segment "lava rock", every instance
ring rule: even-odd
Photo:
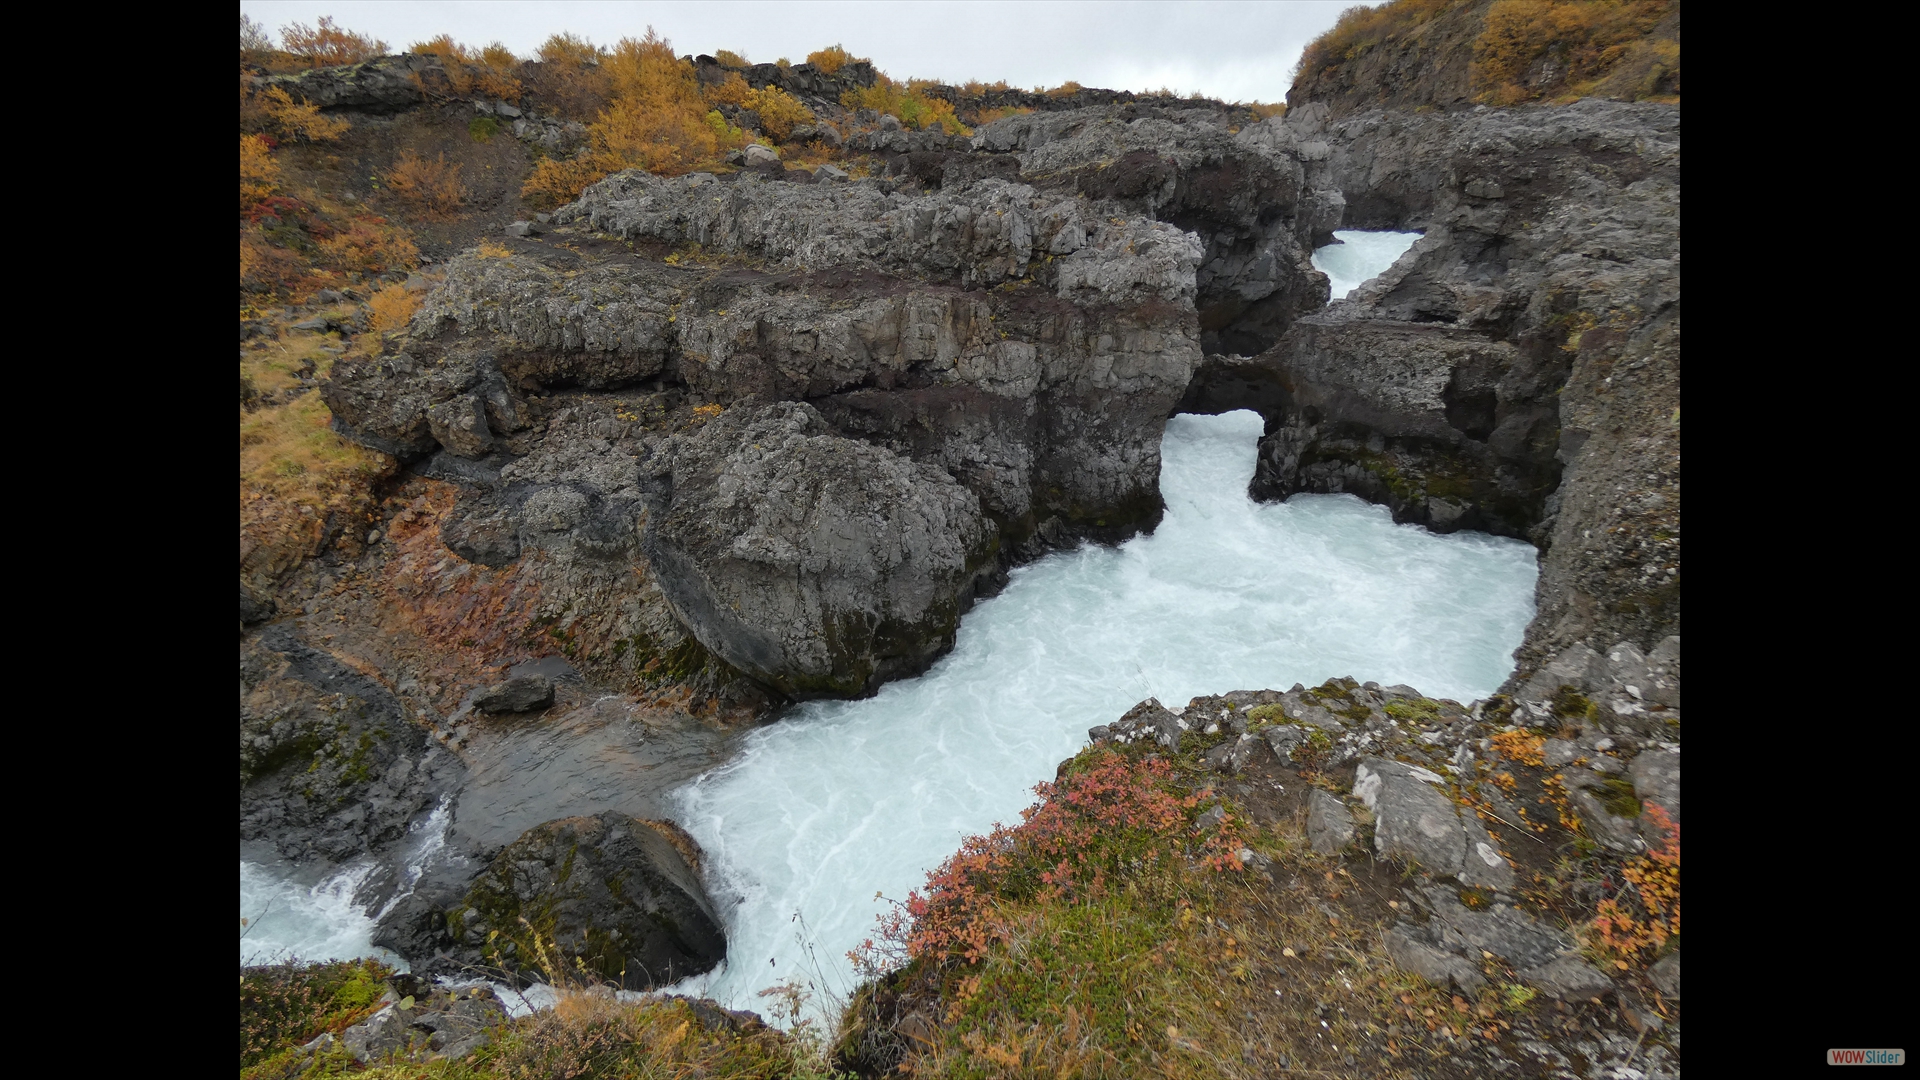
[[[681,831],[670,834],[647,822],[612,810],[593,816],[562,819],[535,827],[500,852],[460,905],[448,913],[448,924],[459,946],[479,949],[488,963],[520,980],[544,977],[542,952],[572,970],[577,962],[593,975],[633,990],[650,989],[710,970],[727,954],[722,927],[688,857],[697,855]]]
[[[872,445],[838,436],[809,404],[737,402],[692,436],[675,436],[652,464],[643,548],[666,600],[702,645],[741,671],[790,697],[857,696],[872,692],[885,679],[917,673],[952,646],[960,614],[972,601],[974,578],[991,567],[996,533],[980,512],[978,499],[936,466],[919,464]]]
[[[1351,813],[1340,799],[1323,789],[1316,787],[1311,789],[1308,799],[1307,835],[1314,851],[1323,854],[1332,854],[1342,849],[1354,839],[1355,827]]]
[[[551,679],[538,675],[526,675],[515,677],[477,692],[471,701],[476,710],[492,713],[515,713],[550,707],[555,700],[555,688]]]

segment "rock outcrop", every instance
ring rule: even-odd
[[[1624,639],[1644,649],[1678,629],[1679,118],[1673,106],[1586,101],[1575,105],[1443,114],[1370,113],[1328,124],[1323,109],[1297,107],[1281,125],[1327,149],[1307,170],[1308,184],[1341,191],[1349,227],[1409,229],[1426,233],[1392,269],[1325,312],[1298,320],[1275,346],[1252,361],[1209,364],[1201,379],[1218,372],[1252,389],[1270,420],[1253,489],[1258,498],[1283,498],[1298,491],[1348,491],[1390,506],[1397,518],[1444,531],[1470,527],[1530,539],[1544,550],[1538,612],[1521,655],[1520,680],[1577,641],[1597,650]]]
[[[690,860],[698,857],[690,839],[676,828],[611,811],[588,817],[568,818],[538,826],[499,853],[460,903],[445,913],[425,913],[410,933],[395,938],[418,972],[430,974],[477,966],[523,979],[548,978],[550,965],[583,966],[592,976],[631,989],[649,989],[709,970],[726,956],[725,934]]]
[[[338,862],[373,851],[404,836],[410,823],[432,808],[440,795],[456,786],[466,772],[457,759],[430,741],[425,731],[413,723],[406,707],[387,687],[303,642],[284,627],[271,626],[242,642],[240,720],[240,840],[270,844],[279,856],[293,860]]]
[[[729,664],[791,697],[868,694],[885,679],[918,672],[951,647],[960,615],[972,601],[976,578],[995,570],[995,531],[979,510],[979,499],[938,468],[835,433],[816,409],[803,403],[761,403],[749,397],[692,435],[677,437],[661,448],[642,546],[673,611],[705,646]]]

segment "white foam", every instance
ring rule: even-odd
[[[1341,300],[1366,282],[1386,271],[1421,237],[1421,233],[1339,230],[1332,234],[1340,243],[1315,249],[1310,259],[1312,266],[1329,276],[1331,286],[1330,300]]]
[[[728,926],[730,961],[674,989],[711,995],[730,1007],[766,1010],[756,991],[793,976],[844,997],[854,983],[843,954],[873,934],[877,891],[899,900],[967,836],[1016,819],[1035,785],[1086,743],[1086,732],[1151,695],[1178,709],[1193,695],[1317,683],[1342,674],[1467,701],[1498,688],[1532,612],[1537,552],[1522,542],[1469,533],[1442,536],[1392,522],[1387,511],[1349,496],[1298,496],[1283,504],[1256,505],[1244,495],[1263,422],[1255,413],[1178,417],[1166,426],[1161,484],[1168,512],[1156,532],[1112,549],[1089,546],[1015,570],[1006,590],[965,616],[955,650],[921,678],[891,683],[867,701],[809,703],[749,737],[735,760],[677,792],[681,821],[709,854],[710,883]]]

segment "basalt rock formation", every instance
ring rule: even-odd
[[[916,195],[876,182],[795,185],[744,174],[725,183],[706,173],[669,180],[631,172],[608,178],[554,217],[560,232],[518,240],[506,258],[480,251],[459,257],[414,319],[409,339],[375,360],[339,363],[324,391],[338,430],[373,447],[420,460],[471,491],[444,537],[451,550],[497,567],[542,550],[541,580],[567,589],[598,565],[621,581],[589,602],[618,622],[588,654],[616,666],[681,646],[688,632],[728,666],[781,693],[870,691],[876,679],[919,669],[942,649],[976,584],[992,585],[994,544],[1016,560],[1086,537],[1115,541],[1158,522],[1159,433],[1201,358],[1192,296],[1200,246],[1183,231],[1108,204],[988,178]],[[747,624],[698,614],[735,587],[693,571],[705,542],[666,522],[701,466],[676,462],[721,451],[718,438],[672,440],[668,415],[691,428],[740,407],[748,417],[774,402],[803,402],[807,437],[841,440],[816,463],[779,462],[780,470],[848,467],[896,495],[938,489],[940,531],[899,550],[939,554],[936,589],[801,547],[792,556],[811,576],[780,610],[809,610],[807,640],[748,646]],[[643,459],[655,477],[671,477],[642,558]],[[638,395],[648,403],[613,406],[590,392],[563,408],[560,395],[573,388]],[[795,483],[804,477],[766,474],[755,482]]]
[[[889,677],[917,673],[952,646],[959,615],[972,600],[975,576],[994,570],[994,530],[979,511],[979,499],[941,469],[835,433],[817,411],[806,403],[759,403],[749,397],[691,436],[678,436],[662,447],[641,545],[674,612],[704,645],[735,667],[791,697],[867,694]]]
[[[1473,528],[1527,538],[1543,550],[1538,612],[1519,660],[1522,678],[1577,641],[1602,651],[1625,639],[1645,649],[1679,629],[1679,116],[1675,106],[1587,101],[1575,105],[1439,114],[1366,114],[1325,126],[1310,108],[1288,117],[1299,134],[1323,138],[1331,151],[1310,173],[1345,196],[1348,225],[1425,232],[1398,264],[1348,298],[1296,323],[1278,343],[1252,361],[1215,365],[1263,388],[1269,425],[1253,487],[1257,497],[1282,498],[1298,491],[1350,491],[1392,507],[1396,518],[1444,531]]]
[[[564,819],[537,826],[498,854],[461,901],[445,911],[426,910],[382,938],[414,960],[416,972],[433,975],[481,967],[525,980],[546,977],[556,964],[573,971],[577,962],[597,977],[631,989],[649,989],[710,970],[726,955],[726,943],[720,922],[698,880],[692,861],[699,856],[689,837],[671,826],[609,811],[597,815]]]

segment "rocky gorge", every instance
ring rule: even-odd
[[[658,988],[718,964],[728,947],[700,845],[675,820],[667,792],[729,759],[745,733],[798,702],[867,697],[947,656],[970,609],[1045,555],[1150,533],[1163,521],[1162,434],[1174,414],[1260,414],[1253,499],[1349,493],[1435,533],[1480,532],[1526,541],[1540,552],[1534,614],[1501,692],[1467,704],[1371,682],[1201,695],[1179,711],[1148,702],[1089,735],[1093,747],[1187,758],[1205,782],[1237,786],[1256,819],[1298,821],[1318,856],[1388,859],[1414,876],[1375,917],[1399,968],[1466,994],[1509,983],[1573,1003],[1606,997],[1615,1020],[1586,1032],[1578,1064],[1557,1036],[1489,1043],[1528,1069],[1677,1071],[1677,1025],[1648,1041],[1653,994],[1678,1000],[1678,952],[1629,977],[1595,969],[1527,887],[1552,830],[1632,860],[1664,843],[1641,801],[1679,822],[1679,106],[1599,100],[1448,111],[1343,109],[1307,100],[1268,120],[1205,102],[1053,103],[958,135],[885,126],[835,136],[868,175],[767,161],[670,177],[626,170],[441,262],[404,332],[334,364],[319,388],[337,433],[394,461],[388,497],[367,519],[330,521],[323,555],[242,575],[242,857],[316,868],[375,860],[356,898],[380,923],[373,937],[424,976],[488,971],[525,983],[552,947],[627,989]],[[1340,228],[1422,233],[1394,266],[1341,300],[1309,259]],[[330,75],[315,100],[332,110],[390,109],[393,59]],[[1536,828],[1496,779],[1503,737],[1509,768],[1568,812]],[[762,71],[828,113],[837,82]],[[566,766],[567,754],[622,762],[618,793]],[[438,810],[445,844],[417,862],[422,824]],[[498,779],[537,760],[556,770],[531,783]]]

